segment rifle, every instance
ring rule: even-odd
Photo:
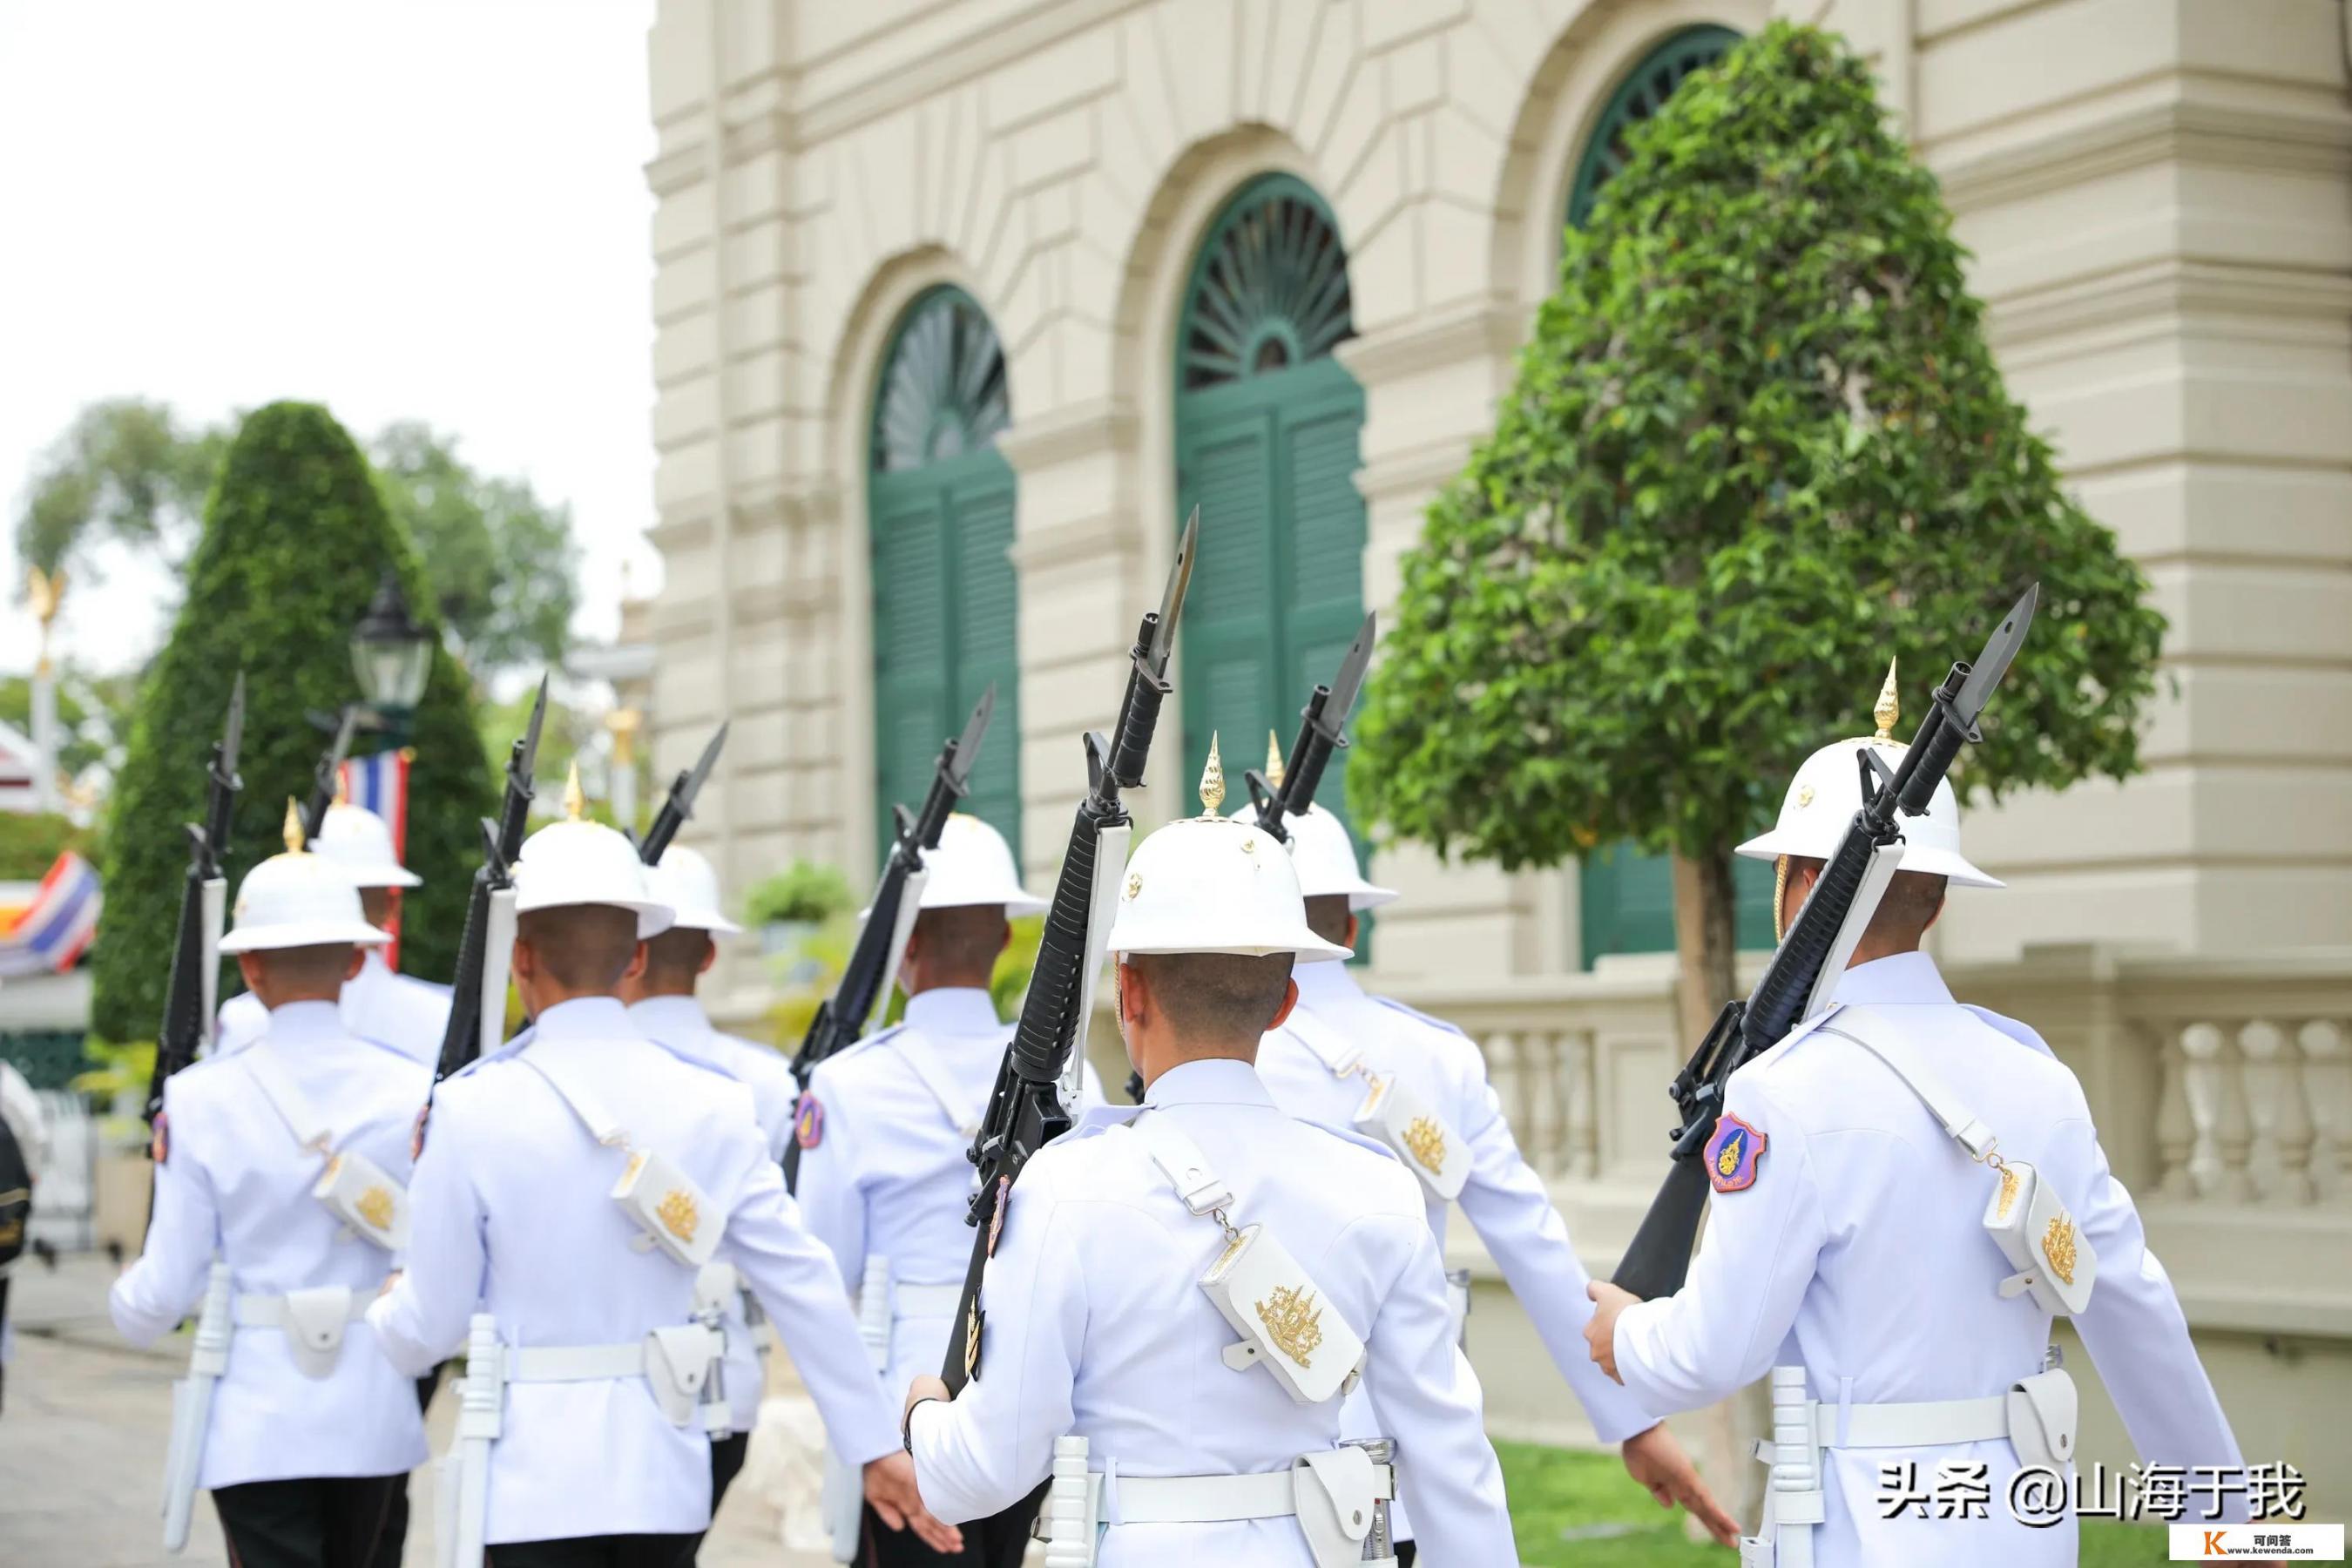
[[[314,768],[312,789],[300,816],[305,844],[316,844],[326,815],[340,794],[339,773],[352,742],[359,716],[357,705],[345,705],[341,710],[334,739]]]
[[[861,1038],[877,1006],[887,1004],[919,903],[925,879],[924,852],[937,847],[948,816],[963,795],[993,711],[993,684],[983,692],[961,735],[945,742],[919,812],[910,815],[902,805],[895,806],[896,832],[869,907],[835,993],[821,1005],[790,1065],[799,1088],[804,1093],[817,1065]],[[782,1169],[788,1190],[795,1190],[801,1146],[797,1137],[786,1146]]]
[[[223,863],[227,852],[234,805],[242,782],[236,772],[245,715],[245,680],[241,670],[236,678],[222,738],[213,746],[207,767],[207,795],[203,823],[186,825],[191,855],[184,879],[171,973],[144,1112],[151,1128],[163,1111],[165,1081],[192,1063],[213,1026],[218,975],[221,928],[226,904],[226,881]]]
[[[1317,685],[1301,714],[1301,725],[1285,762],[1270,750],[1268,773],[1248,770],[1244,780],[1256,815],[1256,826],[1286,844],[1289,835],[1283,819],[1307,813],[1331,753],[1349,745],[1341,729],[1361,686],[1376,640],[1376,615],[1368,613],[1356,638],[1347,650],[1329,685]]]
[[[1900,763],[1891,773],[1871,746],[1857,752],[1864,801],[1748,999],[1728,1002],[1669,1089],[1684,1119],[1672,1134],[1672,1167],[1612,1278],[1614,1283],[1644,1299],[1671,1294],[1684,1284],[1709,1181],[1700,1154],[1715,1133],[1731,1074],[1825,1005],[1898,865],[1903,837],[1897,816],[1923,815],[1963,744],[1981,739],[1977,721],[2021,645],[2038,603],[2038,584],[2028,588],[1992,633],[1977,660],[1954,664]]]
[[[1183,531],[1158,613],[1146,613],[1130,653],[1130,668],[1112,738],[1092,731],[1084,738],[1090,788],[1079,804],[1015,1031],[1003,1060],[985,1115],[969,1153],[979,1182],[967,1215],[976,1233],[956,1320],[965,1326],[961,1343],[950,1341],[941,1374],[951,1393],[960,1392],[977,1370],[983,1321],[980,1307],[981,1283],[1011,1186],[1036,1152],[1070,1127],[1083,1067],[1085,1037],[1133,826],[1119,793],[1141,787],[1161,705],[1172,686],[1166,678],[1174,633],[1196,558],[1198,508]]]
[[[638,847],[641,861],[646,866],[656,866],[690,815],[694,803],[712,770],[728,737],[730,724],[722,721],[692,769],[681,771],[672,783],[666,800]]]
[[[543,677],[524,735],[513,742],[505,772],[504,793],[498,819],[480,819],[485,858],[472,881],[445,1035],[436,1064],[436,1084],[503,1043],[507,981],[514,931],[512,866],[520,851],[533,795],[533,772],[547,704],[548,682]]]

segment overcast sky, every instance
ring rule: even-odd
[[[363,440],[393,418],[420,418],[454,434],[477,468],[526,477],[544,497],[569,503],[586,557],[580,632],[610,635],[625,557],[650,587],[657,568],[640,534],[651,521],[648,126],[645,47],[653,0],[0,0],[0,673],[28,669],[36,639],[10,542],[32,464],[85,403],[142,395],[205,420],[284,396],[322,401]],[[159,573],[110,558],[103,587],[75,584],[60,623],[64,650],[106,668],[137,661],[160,639]]]

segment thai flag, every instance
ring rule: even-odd
[[[346,760],[340,768],[346,800],[374,813],[387,824],[396,855],[404,862],[409,769],[414,754],[406,746],[361,758]]]
[[[407,824],[408,775],[414,753],[404,747],[342,762],[339,773],[345,799],[374,813],[387,824],[396,858],[405,864],[405,831]],[[399,964],[400,920],[395,916],[389,928],[393,941],[383,950],[385,963],[396,971]]]
[[[69,970],[86,950],[95,931],[102,901],[100,878],[95,868],[78,854],[69,851],[60,856],[36,889],[26,908],[0,935],[0,979]]]

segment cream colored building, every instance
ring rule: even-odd
[[[1940,942],[1963,993],[2034,1021],[2083,1077],[2252,1457],[2300,1462],[2339,1519],[2352,1504],[2352,110],[2343,0],[665,0],[652,35],[660,595],[652,613],[658,774],[682,764],[722,713],[735,736],[692,831],[740,887],[796,855],[870,868],[881,801],[937,746],[985,678],[1001,690],[978,805],[1016,835],[1031,873],[1050,877],[1083,768],[1076,736],[1111,717],[1125,646],[1166,569],[1181,505],[1201,501],[1207,540],[1146,816],[1177,816],[1211,723],[1242,735],[1289,718],[1334,631],[1391,595],[1425,503],[1480,437],[1555,263],[1562,218],[1608,171],[1610,143],[1695,63],[1785,10],[1841,28],[1876,65],[1886,105],[1944,184],[2012,388],[2055,442],[2074,488],[2146,566],[2172,628],[2142,777],[1978,814],[1970,850],[2012,887],[1956,903]],[[1654,896],[1626,867],[1509,877],[1391,850],[1380,873],[1408,890],[1373,944],[1376,983],[1463,1022],[1484,1043],[1516,1122],[1596,1266],[1614,1258],[1658,1175],[1666,1079],[1682,1054]],[[1473,1328],[1498,1430],[1572,1440],[1580,1423],[1550,1375],[1502,1375],[1541,1354],[1502,1294],[1486,1292]],[[2099,1401],[2091,1455],[2128,1458]],[[737,965],[732,1009],[758,1008],[762,977]],[[1876,673],[1857,671],[1857,724]]]

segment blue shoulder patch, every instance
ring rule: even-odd
[[[1370,998],[1381,1005],[1433,1027],[1468,1039],[1466,1033],[1457,1026],[1423,1013],[1393,998],[1383,995],[1375,995]]]

